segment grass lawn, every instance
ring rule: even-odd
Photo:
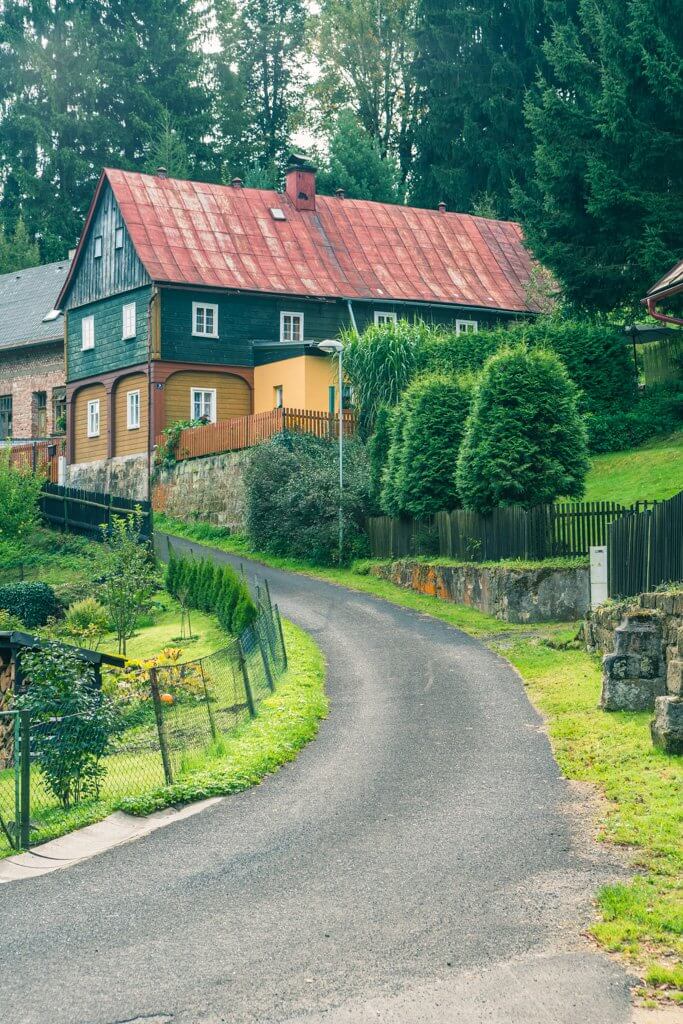
[[[328,705],[324,690],[325,666],[322,654],[307,634],[285,621],[283,625],[290,667],[279,681],[275,692],[259,703],[257,718],[244,720],[237,728],[219,734],[217,740],[184,752],[173,759],[177,775],[173,785],[165,786],[160,754],[149,741],[149,727],[143,726],[129,731],[140,750],[109,755],[103,762],[107,770],[102,782],[99,800],[83,800],[76,808],[64,810],[46,788],[36,767],[32,768],[33,816],[39,826],[41,841],[53,838],[103,818],[117,808],[141,815],[171,805],[239,791],[254,785],[288,761],[293,760],[299,750],[316,735],[320,719],[326,715]],[[14,771],[9,769],[0,773],[0,813],[6,821],[14,818]],[[0,858],[13,853],[0,829]],[[128,734],[123,733],[122,742],[128,742]]]
[[[669,498],[683,490],[683,430],[664,438],[658,438],[637,449],[601,455],[594,457],[586,482],[585,500],[610,500],[626,504],[645,499],[653,500]]]
[[[165,591],[160,590],[153,597],[155,608],[151,617],[144,616],[141,621],[145,624],[128,640],[126,656],[130,659],[143,659],[152,657],[167,647],[178,647],[182,649],[181,661],[197,659],[227,646],[230,639],[212,614],[191,610],[191,623],[193,639],[181,639],[181,611],[179,603]],[[100,646],[101,650],[113,654],[118,654],[116,635],[106,634]]]
[[[422,613],[431,615],[489,642],[519,670],[533,704],[544,714],[555,756],[567,778],[593,784],[605,795],[597,823],[598,838],[630,848],[636,873],[630,883],[605,887],[598,895],[599,918],[591,932],[601,945],[628,958],[644,978],[647,994],[683,1002],[683,978],[675,960],[683,954],[683,763],[652,748],[649,732],[650,713],[604,713],[597,708],[602,677],[599,658],[565,645],[577,631],[564,624],[514,626],[464,606],[451,604],[348,569],[324,569],[251,551],[245,538],[205,524],[186,525],[162,516],[155,516],[157,527],[278,567],[311,575],[374,595]]]

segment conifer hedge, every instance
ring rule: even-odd
[[[171,549],[165,577],[165,585],[168,592],[190,608],[214,614],[225,630],[238,636],[256,617],[257,609],[246,583],[230,565],[217,565],[209,559],[179,556]]]

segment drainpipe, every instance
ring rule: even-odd
[[[665,293],[656,298],[654,297],[642,300],[646,304],[649,315],[655,319],[662,322],[677,325],[683,325],[683,319],[678,318],[659,313],[656,310],[656,302],[665,297],[667,293]],[[670,294],[677,294],[673,290]]]
[[[355,317],[352,306],[352,302],[350,298],[346,298],[347,306],[353,330],[358,333]]]
[[[152,355],[151,351],[152,341],[152,304],[155,298],[155,290],[153,286],[147,308],[147,409],[148,423],[147,480],[147,499],[151,504],[152,496],[152,451],[153,429],[152,392],[151,379],[151,367]]]

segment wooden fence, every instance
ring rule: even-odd
[[[238,417],[204,426],[186,428],[181,431],[176,448],[177,461],[201,456],[239,450],[254,446],[283,431],[306,433],[323,438],[336,438],[338,434],[338,415],[334,414],[305,410],[282,408],[266,412]],[[346,436],[354,435],[356,423],[354,413],[346,411],[343,415],[343,425]],[[157,445],[165,443],[163,435],[157,438]]]
[[[58,478],[58,457],[65,454],[65,440],[62,436],[56,438],[36,441],[16,442],[18,441],[9,442],[11,464],[29,468],[34,472],[38,471],[45,474],[48,480],[56,483]]]
[[[657,503],[651,508],[621,518],[610,525],[608,540],[608,593],[611,598],[630,597],[650,590],[662,584],[683,581],[683,491],[673,498]]]
[[[542,559],[561,556],[570,557],[588,556],[590,546],[607,544],[609,526],[616,520],[649,507],[646,501],[627,507],[614,502],[574,502],[540,506],[527,510],[519,506],[499,508],[487,517],[464,509],[438,513],[432,518],[420,521],[377,516],[368,520],[368,533],[371,553],[375,557],[388,558],[424,554],[435,554],[464,561],[497,561],[503,559]]]
[[[87,535],[96,539],[102,539],[102,527],[109,527],[112,516],[130,516],[138,506],[143,516],[141,534],[142,539],[150,539],[152,535],[152,523],[151,506],[148,501],[140,501],[102,493],[85,491],[79,489],[63,487],[46,481],[41,494],[40,506],[43,517],[50,524],[68,531]]]

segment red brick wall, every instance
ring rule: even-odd
[[[0,351],[0,395],[13,395],[13,424],[12,435],[16,438],[28,438],[34,436],[34,407],[33,396],[35,392],[47,392],[47,434],[53,433],[55,429],[53,418],[53,392],[55,388],[65,388],[65,374],[63,356],[63,342],[14,350]]]

